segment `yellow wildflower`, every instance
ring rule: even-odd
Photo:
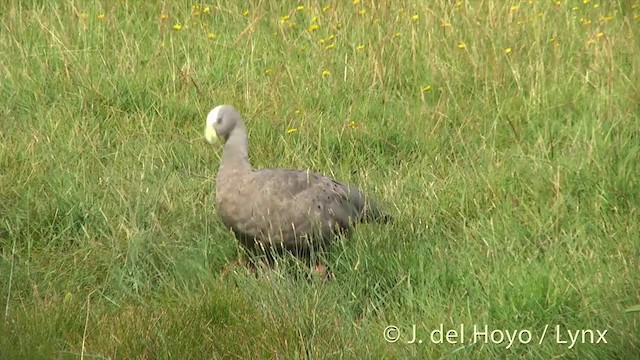
[[[176,30],[180,30],[184,27],[179,23],[175,23],[173,27]]]
[[[424,92],[425,93],[430,91],[431,89],[431,85],[427,85],[423,87],[422,88],[422,92]]]
[[[457,8],[458,8],[462,7],[463,3],[462,1],[456,1],[455,6]]]
[[[365,45],[364,44],[361,44],[357,45],[356,49],[358,50],[362,50],[365,49]]]
[[[331,44],[327,46],[326,46],[325,50],[330,50],[334,48],[335,48],[335,43],[333,43]]]
[[[297,128],[291,128],[286,131],[287,134],[291,134],[297,132]]]
[[[322,72],[322,76],[325,77],[331,75],[331,72],[329,70],[325,69]]]
[[[99,19],[97,20],[104,21],[105,17],[105,15],[103,14],[99,14],[97,18]]]
[[[510,11],[513,12],[514,12],[518,11],[519,7],[520,6],[514,5],[510,7]]]
[[[264,72],[265,75],[269,75],[272,74],[273,70],[269,68],[270,69],[266,69]]]
[[[353,120],[350,120],[348,123],[348,127],[353,129],[357,127],[357,122]]]
[[[460,49],[464,49],[466,48],[466,44],[463,42],[459,42],[457,46]]]
[[[512,49],[509,47],[505,48],[505,54],[507,54],[511,53]]]
[[[365,14],[366,13],[366,9],[362,9],[358,11],[358,15],[361,16]]]
[[[217,36],[217,34],[213,33],[208,33],[207,37],[210,39],[215,39]]]
[[[360,2],[360,0],[353,0],[353,4],[354,6],[359,4]]]
[[[298,11],[302,11],[304,10],[304,6],[300,5],[298,6],[297,6],[296,10]]]
[[[168,15],[165,14],[161,14],[160,16],[160,20],[162,21],[166,21],[168,19]]]
[[[242,15],[246,17],[249,15],[249,11],[250,10],[246,9],[244,11],[243,9]]]
[[[607,22],[613,19],[615,17],[612,15],[608,15],[604,16],[601,16],[600,19],[601,22]]]
[[[205,8],[204,6],[203,13],[207,14],[210,13],[210,7],[206,6]]]
[[[417,15],[413,15],[411,18],[413,22],[417,22],[419,19],[419,15],[415,14]]]
[[[328,12],[326,11],[330,10],[330,6],[326,6],[322,8],[322,12]]]
[[[318,30],[319,29],[319,25],[317,24],[314,24],[310,25],[307,29],[308,31],[313,32]]]

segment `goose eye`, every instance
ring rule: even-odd
[[[218,117],[216,120],[216,123],[219,124],[222,122],[222,117]]]

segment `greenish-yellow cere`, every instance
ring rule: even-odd
[[[205,130],[205,138],[209,143],[213,143],[217,141],[217,134],[214,127],[210,126],[207,126]]]

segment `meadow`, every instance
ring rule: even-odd
[[[0,8],[0,359],[161,359],[165,358],[390,359],[638,359],[640,340],[640,4],[638,0],[479,1],[218,1],[205,3],[118,0],[53,2],[6,0]],[[256,167],[308,168],[354,184],[375,197],[396,220],[389,225],[365,224],[334,246],[328,264],[336,277],[328,281],[298,276],[306,270],[292,262],[255,273],[226,266],[239,256],[233,234],[220,223],[215,210],[215,177],[222,150],[203,141],[206,112],[223,102],[235,105],[247,121],[251,162]]]

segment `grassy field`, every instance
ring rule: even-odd
[[[6,0],[0,4],[0,350],[1,359],[309,358],[584,359],[637,359],[640,348],[640,256],[640,1],[437,1],[221,2],[177,5],[152,1],[77,1],[58,2]],[[249,127],[251,160],[255,167],[309,168],[355,184],[376,197],[396,220],[392,225],[365,225],[332,250],[329,265],[337,276],[328,282],[301,277],[295,263],[253,274],[238,268],[222,275],[226,265],[237,257],[237,244],[216,216],[214,186],[221,149],[203,141],[204,118],[213,105],[232,103],[243,113]],[[458,338],[440,338],[439,327],[458,330]],[[411,345],[415,325],[418,341]]]

